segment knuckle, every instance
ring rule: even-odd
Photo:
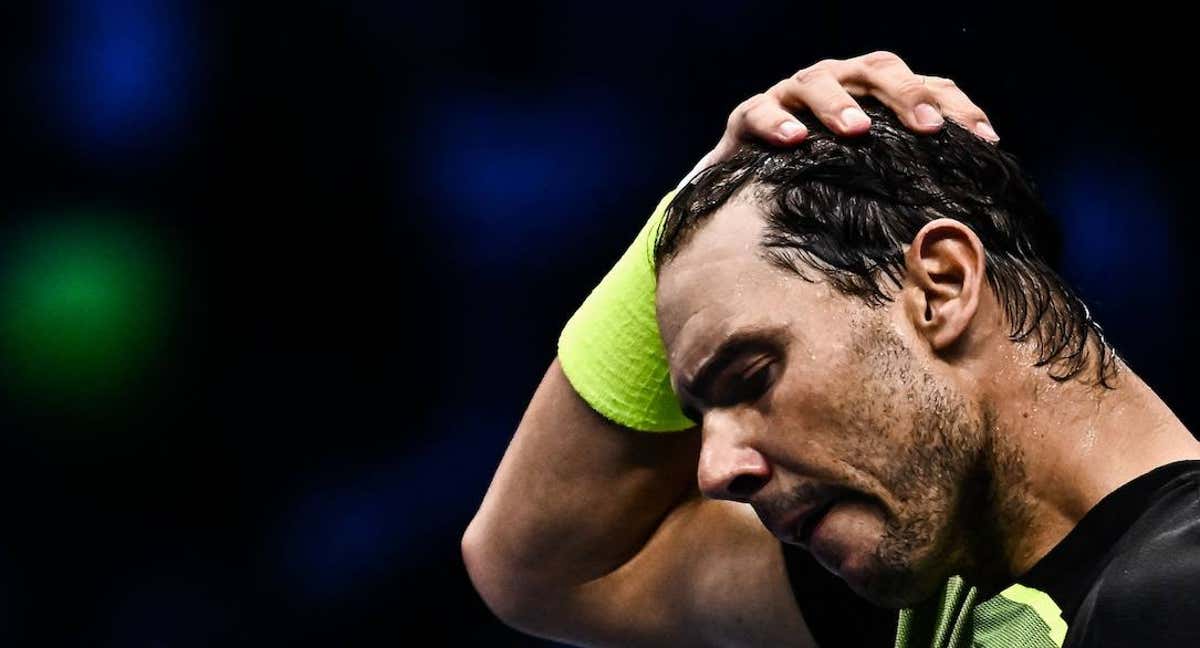
[[[794,78],[816,71],[828,70],[842,61],[830,58],[826,58],[818,61],[802,69],[792,76]]]
[[[779,81],[773,85],[771,87],[766,94],[773,97],[780,97],[786,95],[792,88],[792,86],[796,81],[792,76]]]
[[[922,82],[921,78],[914,76],[901,80],[896,87],[894,92],[896,99],[906,103],[915,103],[928,97],[930,93],[928,87]]]
[[[727,127],[734,128],[744,121],[750,112],[765,99],[765,94],[759,93],[743,101],[731,112],[727,121]]]
[[[880,50],[872,52],[862,56],[860,60],[863,65],[869,68],[875,69],[889,67],[902,62],[898,55],[889,51]]]
[[[823,61],[814,65],[799,71],[792,77],[795,81],[803,85],[810,84],[823,76],[828,75],[831,65],[827,65]]]
[[[927,76],[927,85],[940,90],[954,90],[959,88],[956,82],[949,78],[933,76]]]
[[[770,100],[769,96],[765,93],[757,93],[744,102],[744,114],[751,112]]]

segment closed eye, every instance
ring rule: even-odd
[[[735,333],[719,345],[688,379],[687,372],[675,387],[685,415],[698,424],[706,410],[713,407],[723,407],[745,402],[754,402],[769,391],[779,371],[787,346],[787,338],[782,329],[763,328]]]
[[[748,374],[744,376],[740,384],[741,400],[745,402],[756,400],[762,396],[767,390],[770,384],[772,377],[772,373],[775,363],[768,361],[762,363],[754,369]]]
[[[742,403],[748,403],[756,401],[764,395],[771,385],[776,364],[771,358],[764,357],[730,380],[715,404],[719,406],[727,406]]]

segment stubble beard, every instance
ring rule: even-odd
[[[865,389],[875,397],[905,393],[915,409],[907,447],[880,479],[904,509],[888,516],[874,556],[879,568],[868,595],[877,603],[891,607],[909,607],[933,595],[948,576],[973,571],[993,558],[996,530],[990,522],[995,501],[994,448],[990,408],[981,405],[975,415],[963,394],[918,365],[901,340],[892,331],[878,332],[870,364],[885,363],[892,366],[871,369],[872,381],[892,381],[887,387]]]

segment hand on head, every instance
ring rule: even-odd
[[[902,59],[890,52],[874,52],[845,60],[826,59],[803,69],[739,104],[730,114],[722,138],[687,177],[685,182],[701,169],[728,158],[744,141],[760,141],[780,146],[794,146],[805,140],[810,132],[792,113],[809,111],[834,133],[846,136],[860,135],[868,131],[872,122],[859,106],[854,97],[874,97],[890,108],[907,127],[918,133],[935,133],[949,118],[992,143],[999,140],[986,114],[968,98],[952,79],[914,74]]]

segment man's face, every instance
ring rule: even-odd
[[[806,546],[824,566],[840,576],[861,595],[884,605],[907,606],[925,598],[964,560],[963,509],[976,499],[962,488],[981,464],[984,433],[978,409],[954,384],[949,372],[927,351],[896,301],[875,310],[821,282],[810,283],[765,261],[760,254],[765,221],[743,194],[723,206],[659,272],[658,315],[676,390],[689,413],[702,423],[703,444],[698,469],[700,488],[709,497],[749,502],[766,526],[783,541]]]

